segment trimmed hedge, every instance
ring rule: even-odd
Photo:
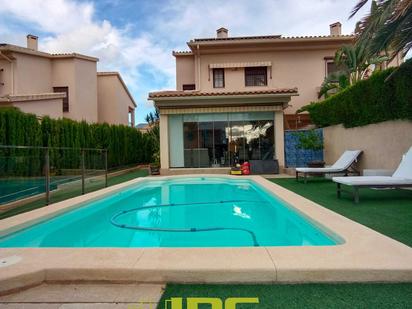
[[[386,70],[373,73],[369,79],[363,80],[344,90],[320,102],[313,102],[309,105],[305,106],[302,110],[308,111],[313,122],[318,126],[322,127],[339,124],[343,124],[346,127],[355,127],[389,120],[402,119],[407,119],[412,120],[412,58],[400,66],[398,70],[391,68]]]
[[[149,134],[144,134],[135,129],[124,125],[90,124],[84,122],[79,122],[68,119],[52,119],[44,116],[40,121],[35,115],[24,113],[14,108],[0,108],[0,145],[13,145],[36,146],[108,149],[108,164],[109,168],[133,164],[148,163],[152,161],[155,147],[154,142]],[[0,174],[6,175],[10,172],[14,175],[37,175],[42,171],[44,151],[40,150],[14,149],[8,150],[0,149],[1,164],[0,165]],[[50,164],[57,169],[68,168],[78,169],[80,165],[80,159],[79,150],[57,150],[50,150]],[[87,151],[86,156],[86,168],[104,168],[104,162],[100,152]]]

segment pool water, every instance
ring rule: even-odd
[[[303,217],[282,201],[250,180],[213,177],[201,177],[197,178],[177,178],[166,180],[145,180],[112,195],[93,202],[7,236],[0,238],[0,247],[232,247],[255,246],[303,246],[336,245],[338,241]]]

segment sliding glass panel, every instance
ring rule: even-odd
[[[230,166],[230,160],[228,150],[229,141],[230,133],[230,128],[227,121],[214,121],[214,157],[213,166],[217,167],[222,166]]]
[[[244,126],[244,134],[246,142],[246,146],[247,160],[259,160],[260,158],[260,130],[259,121],[255,121],[249,120],[251,121],[245,121]]]
[[[200,167],[210,167],[213,162],[213,122],[198,122],[199,132],[199,148],[193,150],[194,152],[194,159],[197,159],[197,162],[195,161],[194,165]]]
[[[184,167],[198,167],[199,158],[198,157],[198,152],[194,151],[194,149],[199,149],[198,122],[186,122],[183,124],[184,138]],[[194,157],[196,154],[196,158]],[[173,143],[173,141],[170,142]]]
[[[169,127],[169,151],[170,167],[174,168],[179,167],[184,167],[184,155],[183,126],[183,122],[182,115],[169,115],[169,121],[168,119]]]
[[[246,156],[245,145],[244,130],[243,125],[243,121],[232,121],[230,122],[231,130],[231,137],[229,146],[230,158],[232,164],[241,163],[245,160]]]
[[[274,124],[272,120],[266,120],[268,121],[261,120],[260,122],[259,120],[260,126],[259,125],[260,131],[260,146],[261,160],[272,160],[274,157]]]

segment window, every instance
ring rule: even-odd
[[[267,67],[246,67],[245,70],[245,86],[267,86]]]
[[[60,92],[61,93],[66,93],[66,97],[64,98],[63,99],[63,112],[69,112],[69,90],[67,86],[65,87],[53,87],[53,91],[56,93]]]
[[[332,61],[327,61],[326,64],[326,75],[327,77],[331,76],[331,75],[336,73],[339,72],[339,69],[336,64]]]
[[[195,90],[195,84],[183,84],[183,90],[186,91],[191,90]]]
[[[213,70],[213,87],[216,88],[223,88],[225,87],[224,74],[224,69],[222,68],[216,68],[214,69]]]

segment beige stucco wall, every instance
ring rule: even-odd
[[[79,120],[86,120],[87,122],[94,123],[98,122],[97,88],[97,66],[96,62],[80,59],[74,59],[75,67],[76,95],[76,100],[75,104],[77,105],[76,113],[72,119]]]
[[[13,57],[17,58],[13,62],[14,88],[14,94],[48,93],[52,92],[52,79],[51,75],[52,69],[52,64],[50,59],[26,54],[14,53]]]
[[[301,107],[311,102],[317,100],[317,93],[326,75],[326,66],[324,57],[333,57],[336,49],[329,48],[327,49],[303,50],[284,50],[265,52],[241,53],[219,54],[207,54],[199,56],[200,62],[200,81],[197,85],[201,91],[231,91],[254,90],[261,90],[271,88],[298,88],[299,96],[293,97],[290,103],[291,107],[286,109],[285,113],[289,114],[294,112]],[[272,65],[268,70],[268,85],[259,87],[246,87],[244,79],[244,68],[225,68],[225,88],[213,88],[213,80],[212,71],[207,67],[211,64],[224,63],[263,62],[271,61]],[[188,81],[194,80],[197,73],[197,64],[194,68],[185,64],[191,57],[194,62],[194,56],[178,56],[176,69],[177,79],[177,90],[182,90],[183,76]],[[272,72],[272,78],[270,78],[270,69]]]
[[[98,122],[106,122],[110,124],[119,124],[128,125],[129,121],[128,116],[129,108],[135,109],[132,101],[124,88],[117,75],[98,75],[97,81],[98,83]]]
[[[345,150],[351,150],[358,149],[364,151],[358,166],[361,170],[366,169],[389,169],[394,170],[398,165],[402,156],[412,145],[412,121],[390,121],[359,127],[345,129],[342,125],[333,126],[324,128],[325,160],[327,164],[333,164]]]
[[[53,87],[65,86],[69,87],[69,111],[62,116],[76,120],[85,120],[90,123],[97,122],[98,118],[97,111],[97,75],[96,62],[77,58],[51,58],[14,52],[11,57],[15,59],[11,63],[6,60],[0,60],[0,66],[4,71],[0,73],[0,82],[4,82],[4,86],[0,86],[0,96],[11,95],[34,95],[53,92]],[[61,112],[58,113],[54,108],[42,110],[46,106],[44,102],[36,101],[31,101],[30,105],[37,102],[38,107],[23,107],[23,109],[29,109],[40,116],[47,115],[56,118],[57,114],[61,117]],[[59,108],[62,109],[62,103]]]
[[[176,72],[177,70],[176,79],[176,84],[177,90],[183,90],[183,84],[195,84],[195,70],[194,57],[192,56],[182,56],[176,58]]]
[[[12,67],[12,64],[6,60],[4,60],[0,58],[0,97],[3,96],[7,95],[12,94],[12,90],[13,86],[12,81],[12,76],[13,76],[11,71]]]
[[[61,59],[53,59],[52,82],[54,87],[66,86],[69,87],[69,112],[64,112],[64,117],[70,118],[79,121],[84,120],[90,123],[96,122],[98,121],[97,110],[97,89],[96,62],[73,58],[65,58]]]
[[[39,100],[19,102],[12,102],[12,106],[19,108],[22,111],[26,113],[31,113],[41,117],[42,116],[48,116],[55,119],[63,117],[62,106],[62,99],[51,99],[47,100]]]

